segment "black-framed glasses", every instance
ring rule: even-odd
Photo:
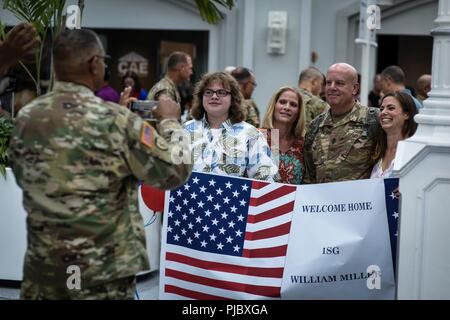
[[[213,89],[205,89],[203,93],[203,96],[208,97],[212,97],[215,93],[218,97],[222,98],[225,97],[230,94],[232,92],[225,89],[211,90]]]

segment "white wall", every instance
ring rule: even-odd
[[[280,0],[276,1],[264,0],[257,0],[255,11],[254,50],[254,69],[258,86],[254,93],[254,98],[261,112],[261,117],[265,113],[268,102],[273,93],[280,87],[286,85],[292,85],[296,87],[299,73],[300,24],[301,8],[301,1]],[[287,47],[285,55],[271,55],[266,52],[267,36],[267,24],[269,11],[287,11],[288,15]]]
[[[427,3],[415,7],[408,11],[396,12],[398,13],[390,15],[389,10],[387,10],[384,18],[382,14],[382,23],[381,28],[378,32],[378,34],[382,34],[389,35],[387,34],[402,35],[430,35],[431,30],[438,26],[433,22],[437,18],[438,10],[438,1],[436,0],[435,1]]]
[[[311,50],[315,51],[319,54],[319,58],[315,65],[318,68],[325,74],[329,66],[336,62],[336,54],[335,50],[336,44],[336,29],[337,19],[336,15],[337,11],[359,1],[353,0],[312,0],[312,45]]]

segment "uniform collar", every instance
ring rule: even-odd
[[[320,126],[338,126],[344,123],[351,122],[361,122],[361,121],[358,110],[363,106],[357,101],[356,100],[350,112],[346,115],[339,121],[335,123],[332,118],[331,112],[331,108],[329,108],[327,115],[327,116]]]
[[[300,91],[303,96],[303,100],[306,102],[312,99],[312,93],[305,89],[301,88],[300,87]]]
[[[172,80],[168,75],[165,75],[164,79],[165,78],[168,83],[169,81],[169,83],[172,87],[176,87],[174,82]]]
[[[77,84],[72,82],[56,81],[54,86],[53,91],[72,92],[80,93],[88,95],[94,95],[94,93],[91,89],[84,85]]]

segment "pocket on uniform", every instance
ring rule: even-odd
[[[372,150],[370,146],[374,144],[368,141],[368,135],[367,130],[361,129],[363,130],[355,130],[347,134],[344,138],[342,142],[342,148],[339,157],[340,160],[350,162],[356,162],[363,161],[367,160],[370,155],[371,150]]]
[[[325,163],[328,158],[329,146],[329,145],[327,141],[329,140],[325,138],[323,134],[321,134],[314,142],[311,147],[311,152],[313,161],[315,166],[319,167]]]

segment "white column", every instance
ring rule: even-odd
[[[380,10],[378,6],[372,6],[377,2],[374,0],[361,0],[360,5],[359,38],[355,39],[355,43],[362,45],[362,52],[360,74],[361,74],[360,93],[360,100],[363,105],[368,106],[368,96],[370,92],[371,80],[372,73],[371,66],[371,57],[375,52],[375,48],[378,46],[376,42],[376,29],[380,29],[377,19],[379,18]],[[371,6],[378,8],[372,13],[373,15],[369,17],[368,10]],[[367,20],[371,18],[371,22]]]
[[[244,0],[244,11],[243,28],[242,33],[243,31],[242,56],[242,66],[252,69],[254,68],[253,63],[254,65],[253,58],[254,52],[253,52],[255,44],[254,45],[255,22],[255,0]]]
[[[218,28],[219,27],[215,26],[210,29],[209,36],[208,60],[208,72],[216,71],[220,69],[219,66],[219,56],[220,40]]]
[[[450,138],[450,0],[440,0],[438,18],[434,21],[439,25],[432,33],[434,40],[432,72],[432,90],[424,103],[424,107],[415,119],[419,126],[415,136],[399,144],[394,168],[400,176],[401,206],[399,238],[398,299],[450,299]]]
[[[300,19],[300,30],[299,53],[299,64],[298,71],[300,72],[311,65],[311,38],[312,34],[311,30],[312,14],[312,0],[302,0],[301,6]]]

